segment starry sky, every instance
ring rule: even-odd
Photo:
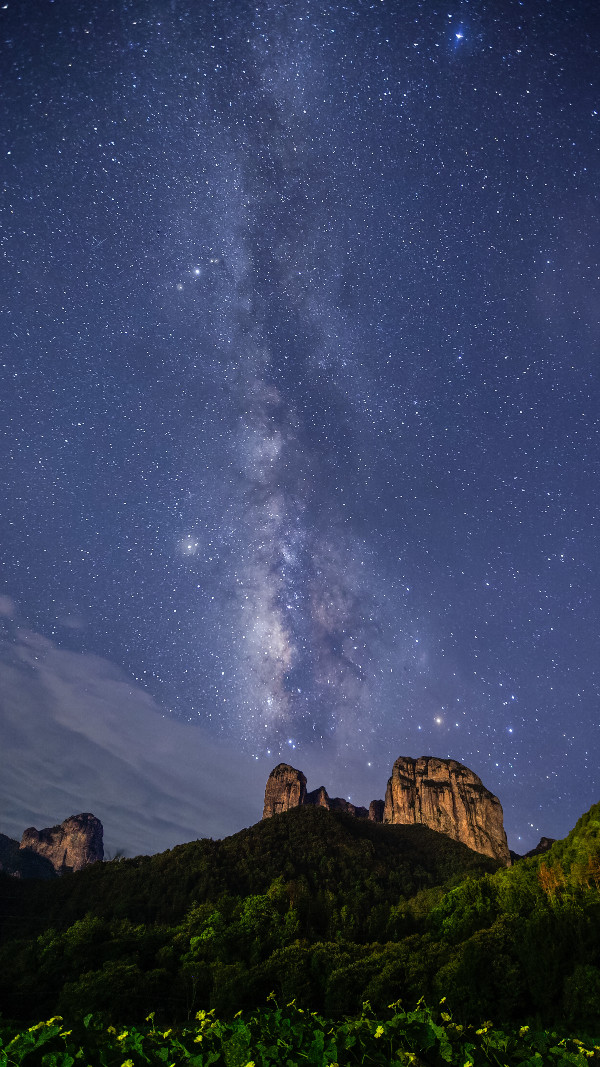
[[[198,745],[198,835],[206,830],[209,767],[218,767],[244,801],[216,827],[229,833],[260,816],[263,780],[280,759],[303,769],[310,783],[363,804],[382,796],[396,756],[432,754],[465,762],[502,801],[510,846],[523,853],[544,834],[560,838],[599,796],[599,646],[600,300],[598,182],[600,40],[595,3],[552,0],[114,0],[10,0],[1,4],[2,96],[0,351],[0,663],[11,671],[4,743],[13,765],[43,784],[41,745],[62,698],[79,708],[72,738],[103,724],[131,755],[140,704],[153,709],[143,734],[146,796],[162,794],[161,764]],[[42,795],[19,806],[4,791],[9,829],[22,817],[64,819]],[[97,697],[104,677],[118,688],[119,714]],[[72,776],[75,750],[63,743],[63,779]],[[87,811],[85,774],[75,798]]]

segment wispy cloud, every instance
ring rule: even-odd
[[[13,618],[16,613],[16,605],[12,598],[8,595],[2,594],[0,597],[0,616],[8,618]]]
[[[266,766],[240,754],[231,745],[219,744],[199,728],[163,717],[155,701],[114,664],[98,656],[62,650],[51,641],[31,631],[16,629],[12,636],[0,640],[0,749],[3,755],[3,771],[0,782],[0,832],[19,838],[25,826],[51,826],[72,814],[90,810],[104,823],[106,852],[122,848],[129,854],[153,853],[199,837],[223,837],[260,819]]]

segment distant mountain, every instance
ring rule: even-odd
[[[15,877],[24,878],[47,879],[57,877],[53,866],[49,860],[29,851],[21,851],[18,841],[0,833],[0,871]]]
[[[83,813],[66,818],[62,823],[39,831],[34,826],[25,830],[20,843],[0,833],[0,870],[12,876],[24,878],[51,878],[69,871],[79,871],[88,865],[103,860],[103,823],[90,813]]]
[[[528,858],[539,855],[549,850],[556,841],[556,839],[542,836],[537,846],[526,853],[524,858]]]

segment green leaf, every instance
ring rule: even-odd
[[[450,1043],[446,1038],[440,1042],[440,1047],[439,1052],[441,1057],[444,1061],[448,1063],[452,1063],[454,1056],[453,1050]]]
[[[205,1057],[204,1062],[205,1067],[210,1067],[210,1065],[218,1062],[221,1058],[220,1053],[212,1051]]]

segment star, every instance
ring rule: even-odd
[[[543,802],[550,836],[566,833],[592,800],[597,713],[594,639],[600,628],[600,601],[594,594],[600,524],[596,329],[598,241],[590,206],[595,200],[596,70],[581,5],[565,5],[540,20],[532,5],[515,5],[500,22],[489,4],[475,10],[379,4],[375,26],[368,5],[323,5],[317,18],[282,18],[277,5],[222,0],[208,19],[202,5],[186,5],[185,42],[175,15],[129,22],[116,68],[85,46],[52,65],[53,41],[122,41],[123,28],[112,5],[100,5],[90,37],[83,5],[49,4],[46,19],[10,4],[3,12],[7,59],[4,249],[10,266],[1,298],[10,341],[2,351],[0,470],[3,478],[2,603],[16,606],[0,618],[7,642],[19,624],[65,651],[102,657],[141,680],[168,720],[192,721],[245,755],[303,752],[307,763],[346,761],[354,795],[371,788],[365,753],[435,754],[446,736],[445,710],[459,710],[460,756],[503,801],[509,835]],[[557,781],[539,783],[540,761],[552,766]],[[500,774],[510,757],[520,792]],[[30,68],[31,40],[42,59]]]

